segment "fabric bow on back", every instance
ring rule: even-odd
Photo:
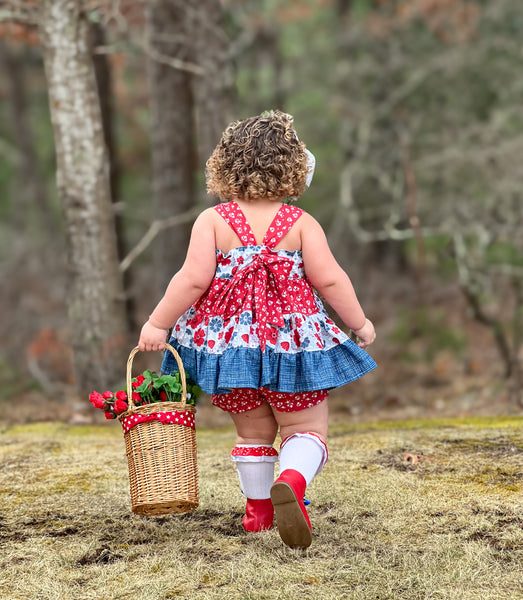
[[[251,301],[253,318],[253,323],[257,323],[261,349],[264,353],[270,333],[271,326],[284,327],[283,313],[288,279],[293,267],[294,262],[265,248],[259,253],[253,256],[251,261],[237,270],[224,288],[214,299],[211,310],[214,314],[223,318],[225,322],[238,313],[244,311],[247,299]]]

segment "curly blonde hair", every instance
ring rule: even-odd
[[[207,189],[209,193],[216,194],[224,201],[234,199],[253,201],[264,198],[277,201],[287,197],[298,197],[305,191],[308,170],[305,144],[299,141],[293,128],[293,117],[280,111],[275,111],[232,123],[226,128],[219,143],[208,160],[206,166]]]

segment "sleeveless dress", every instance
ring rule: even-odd
[[[209,394],[225,394],[236,388],[249,388],[291,393],[333,389],[357,379],[376,367],[374,360],[343,333],[329,317],[305,274],[301,251],[273,250],[303,213],[301,208],[283,204],[266,233],[261,245],[257,244],[255,237],[240,207],[232,201],[218,205],[214,208],[235,232],[243,245],[225,253],[216,249],[217,266],[215,275],[208,289],[200,298],[175,324],[170,343],[178,351],[188,374]],[[178,367],[170,352],[166,352],[162,366],[162,373],[173,373]]]

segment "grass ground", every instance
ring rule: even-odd
[[[195,514],[149,518],[131,514],[122,434],[116,422],[101,426],[72,426],[50,423],[2,426],[0,454],[0,599],[5,600],[64,600],[271,599],[430,600],[523,600],[523,418],[512,418],[353,424],[334,423],[329,440],[330,461],[308,491],[314,538],[312,546],[304,552],[285,548],[275,531],[247,535],[240,526],[243,503],[233,465],[228,456],[235,437],[231,428],[198,430],[201,505]]]

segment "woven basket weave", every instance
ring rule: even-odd
[[[140,515],[155,515],[192,512],[196,509],[199,501],[198,492],[197,455],[195,429],[178,423],[166,423],[156,419],[138,423],[124,434],[125,445],[128,462],[132,511]],[[155,403],[136,407],[132,400],[131,375],[133,359],[139,349],[135,348],[131,351],[127,364],[128,411],[119,416],[120,421],[132,415],[153,415],[161,417],[161,413],[195,413],[195,407],[186,404],[186,377],[182,361],[174,348],[166,343],[166,348],[172,353],[178,363],[182,386],[182,397],[180,402],[169,402]]]

